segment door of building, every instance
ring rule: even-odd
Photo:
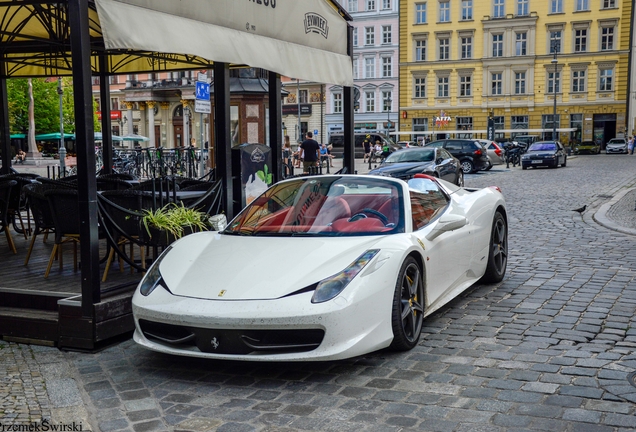
[[[611,139],[616,137],[616,114],[595,114],[593,118],[594,127],[594,140],[598,142],[600,140],[602,150],[605,149],[605,144]]]

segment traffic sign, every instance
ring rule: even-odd
[[[195,102],[194,111],[197,113],[211,114],[211,103],[208,99],[208,101],[196,99]]]
[[[318,129],[314,129],[313,134],[315,136],[317,136],[319,133]]]
[[[210,86],[207,82],[197,81],[196,84],[196,91],[195,96],[196,100],[210,101]]]

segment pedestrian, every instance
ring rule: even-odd
[[[635,154],[634,153],[634,137],[632,136],[630,136],[628,140],[628,153],[631,155]]]
[[[300,147],[303,153],[303,172],[308,173],[311,167],[316,167],[320,157],[320,146],[317,141],[313,140],[313,135],[311,131],[306,132],[306,140],[302,142]]]
[[[17,154],[16,157],[16,163],[24,163],[24,161],[26,158],[26,153],[21,149],[19,149]]]
[[[291,157],[292,151],[290,140],[290,137],[287,135],[284,136],[284,141],[282,154],[284,163],[284,165],[288,165]]]
[[[367,161],[367,158],[371,159],[371,138],[370,134],[366,134],[365,138],[362,144],[363,146],[364,154],[363,159],[363,163]]]
[[[331,161],[331,156],[328,149],[326,144],[322,143],[320,147],[320,163],[326,162],[326,165],[334,166],[330,163]]]

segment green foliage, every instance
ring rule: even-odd
[[[272,174],[268,172],[268,167],[265,163],[263,171],[257,171],[256,174],[260,180],[269,185],[272,183],[273,179]]]
[[[183,204],[179,205],[172,203],[154,211],[150,210],[144,210],[144,214],[142,221],[149,236],[152,237],[150,227],[172,234],[177,239],[182,237],[184,233],[184,228],[188,227],[193,231],[204,231],[209,229],[209,223],[207,214],[196,210],[187,208]]]

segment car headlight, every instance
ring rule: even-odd
[[[344,270],[334,275],[319,282],[311,301],[313,303],[321,303],[332,299],[342,292],[344,289],[355,277],[372,259],[376,255],[381,251],[378,249],[370,249],[365,252]]]
[[[165,284],[159,269],[161,261],[162,261],[170,250],[171,250],[172,246],[168,246],[162,253],[156,261],[152,264],[150,268],[145,275],[140,283],[139,288],[140,293],[145,296],[148,296],[158,285],[162,285],[164,288],[168,289]]]

